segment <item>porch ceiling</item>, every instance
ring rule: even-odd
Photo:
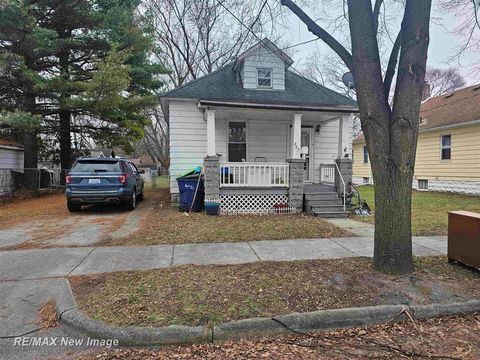
[[[318,111],[307,111],[305,112],[289,110],[254,109],[244,108],[240,109],[221,107],[216,108],[209,107],[216,110],[215,117],[221,120],[260,120],[283,121],[289,121],[293,120],[295,114],[302,113],[302,122],[321,122],[335,119],[341,116],[343,114]]]

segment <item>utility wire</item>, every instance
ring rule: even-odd
[[[316,41],[320,40],[320,38],[315,38],[313,39],[312,39],[302,42],[289,46],[286,47],[281,49],[281,50],[285,50],[289,49],[306,44]]]

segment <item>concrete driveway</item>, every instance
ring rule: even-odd
[[[0,229],[0,250],[57,247],[68,247],[91,246],[128,237],[136,231],[153,207],[153,199],[148,199],[138,204],[137,210],[127,211],[121,207],[109,206],[87,206],[79,213],[69,213],[65,209],[65,216],[61,217],[56,216],[48,217],[48,214],[40,219],[29,221],[4,229]]]

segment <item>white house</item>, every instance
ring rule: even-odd
[[[352,115],[358,111],[357,104],[350,99],[301,76],[289,69],[294,61],[268,39],[264,39],[241,55],[233,62],[204,77],[196,79],[169,92],[162,97],[162,105],[168,114],[170,129],[170,189],[173,202],[178,201],[178,190],[176,178],[196,166],[203,165],[205,173],[205,199],[220,198],[224,212],[245,213],[265,213],[279,211],[299,211],[306,209],[323,216],[345,216],[343,206],[337,193],[341,195],[351,173]]]
[[[18,170],[22,171],[23,165],[23,159],[24,153],[23,146],[9,140],[0,138],[0,197],[11,193],[14,187],[13,182],[12,174],[11,170]]]

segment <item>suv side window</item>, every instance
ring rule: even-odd
[[[134,175],[135,173],[135,175],[138,174],[138,170],[135,165],[136,164],[134,164],[130,162],[128,164],[130,167]]]
[[[130,172],[130,168],[126,162],[124,161],[121,162],[122,166],[123,172],[128,172],[126,173]]]

